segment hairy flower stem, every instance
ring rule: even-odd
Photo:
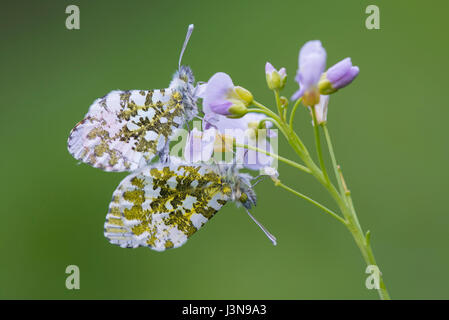
[[[347,228],[351,233],[367,265],[377,265],[374,256],[370,243],[360,226],[356,213],[346,199],[350,194],[341,195],[331,182],[327,180],[324,174],[311,158],[307,150],[295,132],[288,126],[287,127],[284,122],[284,129],[287,133],[286,137],[293,148],[306,165],[311,171],[311,173],[328,191],[337,204],[345,219],[345,224]],[[381,299],[390,299],[384,282],[382,276],[379,277],[379,287],[378,292]]]
[[[334,171],[338,184],[339,190],[337,190],[328,177],[324,165],[319,138],[319,128],[313,108],[312,113],[314,123],[317,152],[319,157],[321,168],[316,165],[306,147],[293,129],[292,123],[294,114],[299,103],[298,100],[291,114],[289,123],[287,124],[284,117],[276,115],[270,109],[259,103],[254,104],[263,110],[262,112],[274,119],[277,125],[297,154],[302,160],[311,173],[328,191],[337,204],[344,218],[338,215],[326,208],[322,208],[326,213],[330,214],[345,225],[352,235],[367,265],[373,265],[377,266],[373,251],[371,247],[369,232],[365,235],[361,227],[355,210],[352,201],[350,193],[346,186],[340,169],[337,164],[335,155],[328,130],[324,123],[322,126],[324,130],[329,151],[331,158]],[[379,274],[379,287],[378,292],[380,299],[387,300],[390,298],[383,279]],[[275,184],[320,207],[314,200],[280,183],[280,181]],[[277,103],[279,109],[279,101]]]
[[[281,121],[285,121],[283,106],[281,105],[280,100],[279,90],[277,88],[275,91],[274,89],[276,103],[279,116],[280,116]]]
[[[369,231],[365,236],[358,219],[352,200],[350,192],[347,188],[340,168],[337,163],[329,132],[325,123],[322,125],[325,134],[327,143],[337,181],[338,181],[340,190],[340,195],[346,199],[346,206],[349,210],[349,214],[346,218],[348,222],[348,228],[357,244],[362,254],[367,265],[377,265],[376,262],[369,238],[370,234]],[[378,292],[381,299],[386,300],[391,299],[387,290],[382,276],[380,274],[379,279],[379,287]]]

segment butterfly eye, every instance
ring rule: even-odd
[[[248,199],[248,197],[246,193],[242,193],[239,199],[240,202],[242,203],[246,203],[246,202]]]

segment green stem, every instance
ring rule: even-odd
[[[364,234],[357,217],[352,201],[351,194],[345,185],[343,177],[337,163],[327,127],[323,125],[334,171],[337,179],[339,191],[337,190],[330,180],[325,169],[322,154],[318,127],[315,112],[312,110],[317,146],[317,151],[321,168],[317,166],[310,156],[309,152],[301,140],[293,129],[293,120],[296,110],[300,102],[299,98],[295,104],[290,115],[290,120],[288,126],[284,118],[280,112],[280,117],[263,105],[257,102],[252,103],[260,109],[251,109],[250,112],[258,112],[263,113],[274,119],[273,123],[278,127],[294,150],[302,160],[307,167],[300,165],[293,161],[277,156],[278,159],[301,170],[312,174],[328,191],[337,204],[343,216],[339,215],[310,198],[284,185],[279,181],[275,183],[286,190],[314,204],[344,224],[352,235],[367,265],[377,265],[369,238],[369,233]],[[390,299],[389,295],[382,276],[380,276],[379,281],[380,288],[377,290],[381,299]],[[259,149],[258,151],[273,156],[265,151]],[[251,145],[246,147],[251,149]]]
[[[334,170],[340,189],[340,198],[344,199],[345,207],[344,211],[342,210],[347,221],[347,226],[361,252],[366,264],[378,266],[377,265],[368,236],[364,234],[363,229],[362,229],[352,202],[351,194],[346,185],[340,168],[337,163],[331,139],[326,125],[323,124],[329,151],[331,157]],[[380,274],[379,281],[379,287],[378,292],[381,299],[386,300],[391,299],[387,290],[382,276]]]
[[[348,222],[347,226],[361,252],[367,266],[371,265],[378,266],[375,259],[374,254],[371,247],[370,241],[363,234],[358,227],[354,226],[353,222]],[[385,285],[382,275],[379,275],[379,287],[378,291],[379,297],[383,300],[389,300],[391,299]]]
[[[277,107],[278,113],[281,117],[282,120],[281,111],[281,107],[279,95],[279,91],[280,90],[276,89],[274,91],[276,105]]]
[[[292,130],[293,126],[293,122],[296,111],[302,100],[302,97],[298,99],[293,107],[290,115],[289,126]]]
[[[244,144],[237,144],[236,142],[235,146],[237,147],[254,150],[255,151],[263,153],[276,159],[300,170],[310,174],[311,170],[308,168],[304,166],[293,161],[278,155],[274,154],[262,149],[260,149],[256,147]]]
[[[317,119],[315,110],[315,106],[312,106],[311,109],[312,114],[314,131],[315,135],[315,140],[317,153],[319,160],[321,169],[326,180],[329,185],[330,181],[326,170],[324,161],[322,153],[321,143],[320,138],[319,127]]]
[[[288,191],[303,199],[304,199],[318,207],[340,222],[346,225],[346,221],[340,216],[334,212],[323,205],[314,200],[307,196],[283,184],[279,181],[274,183],[276,184],[274,185],[279,186]]]
[[[270,111],[264,110],[265,109],[253,108],[248,108],[247,111],[247,113],[262,113],[272,118],[277,122],[279,122],[279,119],[276,114]]]
[[[265,126],[265,122],[269,121],[273,123],[274,123],[274,119],[270,118],[265,118],[263,119],[259,122],[258,130],[259,129],[267,129],[266,124]]]
[[[281,103],[280,102],[280,98],[279,91],[280,90],[276,89],[274,91],[276,103],[277,108],[279,116],[282,122],[283,120],[284,122],[284,114]]]
[[[326,123],[323,123],[322,126],[325,134],[326,140],[334,171],[337,182],[339,189],[341,195],[343,196],[345,192],[343,188],[342,181],[341,181],[338,169],[338,165],[336,159],[333,147],[328,129]]]
[[[284,129],[287,138],[291,146],[311,171],[312,175],[326,188],[339,207],[346,221],[346,226],[351,233],[367,265],[377,265],[374,256],[370,243],[367,240],[358,222],[357,216],[355,213],[345,200],[345,197],[335,188],[333,184],[328,181],[318,166],[312,160],[306,148],[294,131],[283,123]],[[378,292],[381,299],[390,299],[389,295],[382,277],[380,275],[379,282],[380,287]]]
[[[249,109],[248,108],[248,112],[255,113],[262,113],[270,117],[266,119],[265,121],[271,121],[285,136],[285,133],[282,126],[279,122],[278,120],[271,118],[271,115],[264,111],[264,110],[253,108]]]
[[[275,119],[279,121],[280,120],[278,116],[270,109],[262,104],[254,100],[253,100],[252,104],[261,109],[264,110],[266,114]],[[248,109],[251,110],[253,109]]]
[[[266,115],[270,118],[266,120],[268,120],[275,124],[278,128],[284,135],[286,134],[281,124],[281,120],[276,114],[266,107],[261,104],[256,102],[257,101],[253,101],[253,104],[259,108],[248,108],[247,111],[249,113],[261,113]]]
[[[345,201],[351,213],[352,218],[359,229],[363,233],[362,229],[358,220],[354,207],[352,203],[352,199],[350,193],[345,184],[341,170],[337,162],[333,146],[328,129],[326,124],[324,123],[322,126],[324,130],[328,147],[329,153],[331,158],[332,164],[337,181],[339,188],[341,196]]]

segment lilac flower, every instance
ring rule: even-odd
[[[237,148],[237,159],[243,162],[243,165],[247,168],[253,170],[259,170],[266,167],[272,166],[273,158],[262,152],[258,152],[251,149],[245,149]],[[273,149],[269,141],[264,137],[258,137],[251,138],[246,140],[244,144],[272,153]],[[237,138],[237,143],[242,139]]]
[[[203,129],[216,128],[219,133],[224,137],[232,137],[237,144],[243,144],[255,147],[269,152],[273,151],[271,145],[267,139],[275,136],[275,132],[269,129],[271,127],[271,123],[265,121],[265,128],[259,129],[261,120],[263,120],[267,116],[256,113],[249,113],[242,117],[237,119],[232,119],[218,114],[210,113],[206,113],[203,122]],[[236,150],[236,161],[248,168],[254,170],[258,170],[266,166],[271,166],[273,159],[264,153],[238,147]]]
[[[188,137],[184,152],[184,158],[189,162],[205,162],[209,160],[212,156],[214,149],[214,145],[216,133],[216,130],[213,128],[208,129],[203,132],[200,131],[195,128],[193,128]]]
[[[356,78],[359,73],[359,69],[357,66],[353,66],[350,58],[346,58],[328,69],[326,73],[323,76],[319,84],[320,92],[323,94],[330,94],[335,92],[339,89],[344,87],[348,85]]]
[[[241,87],[234,85],[230,76],[225,73],[220,72],[213,75],[208,82],[202,94],[203,100],[203,112],[208,113],[212,112],[217,114],[229,116],[241,116],[245,114],[248,106],[250,105],[253,99],[252,94],[247,90]]]
[[[238,120],[241,120],[242,130],[234,130],[233,136],[235,137],[236,143],[248,145],[268,152],[272,153],[273,149],[268,139],[276,136],[275,132],[269,129],[273,124],[270,122],[264,122],[265,125],[260,130],[260,122],[267,117],[262,114],[254,113],[250,113]],[[253,170],[259,170],[267,166],[272,166],[273,158],[262,152],[260,152],[250,149],[236,148],[236,158],[247,168]]]
[[[240,144],[244,144],[253,146],[269,152],[273,150],[266,138],[274,136],[274,132],[268,129],[273,125],[269,122],[264,122],[264,127],[260,129],[260,121],[267,117],[258,113],[251,113],[247,114],[247,106],[252,102],[253,98],[250,92],[243,88],[234,86],[233,82],[229,75],[220,72],[212,76],[208,82],[201,96],[203,99],[203,110],[204,114],[203,125],[203,130],[207,130],[211,128],[215,128],[221,137],[216,143],[215,151],[229,151],[227,147],[217,147],[217,143],[227,142],[230,139]],[[236,161],[248,168],[258,170],[263,167],[271,164],[273,159],[264,153],[245,149],[240,147],[236,149]]]
[[[301,49],[299,55],[299,66],[297,74],[295,78],[301,88],[292,96],[292,100],[297,100],[298,98],[303,97],[303,101],[305,105],[310,106],[317,104],[319,101],[319,95],[318,84],[322,74],[324,72],[326,63],[326,52],[319,40],[314,40],[306,43]]]
[[[285,85],[287,77],[286,69],[282,67],[279,71],[274,68],[269,62],[266,62],[265,69],[267,85],[268,85],[269,89],[273,90],[276,89],[282,89]]]
[[[220,134],[225,134],[227,130],[239,129],[244,131],[250,129],[256,129],[261,121],[267,117],[263,114],[255,113],[249,113],[242,117],[237,119],[230,118],[218,114],[210,113],[206,113],[204,117],[203,124],[203,130],[206,130],[210,128],[215,128]],[[271,131],[272,123],[270,122],[265,122],[264,128],[268,137],[272,137],[276,136],[275,132]]]

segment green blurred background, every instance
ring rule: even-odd
[[[329,120],[338,158],[343,167],[363,228],[371,230],[373,247],[392,299],[449,299],[449,257],[447,193],[449,188],[449,150],[444,140],[448,135],[447,77],[449,48],[447,39],[449,2],[445,1],[247,1],[3,1],[0,14],[1,114],[1,167],[0,298],[61,299],[377,299],[377,293],[366,289],[363,259],[347,230],[314,207],[265,181],[257,186],[259,202],[253,213],[279,238],[275,248],[243,212],[230,203],[182,248],[160,253],[146,249],[126,250],[109,244],[103,236],[103,224],[112,192],[126,174],[106,173],[75,161],[66,150],[66,141],[71,128],[83,118],[93,100],[114,89],[146,89],[167,87],[176,66],[188,23],[195,23],[195,30],[183,61],[191,66],[197,79],[206,81],[214,72],[228,72],[236,83],[250,89],[259,101],[271,104],[273,99],[265,84],[264,65],[268,60],[278,67],[285,66],[291,78],[283,94],[290,96],[298,87],[292,80],[296,71],[298,50],[306,40],[320,39],[328,52],[328,66],[349,55],[362,71],[354,83],[331,98]],[[281,180],[334,208],[326,193],[313,179],[280,163]],[[313,135],[309,115],[302,108],[295,120],[300,134],[313,152]],[[81,290],[68,291],[65,287],[65,267],[72,264],[79,265],[81,273]],[[81,13],[81,30],[65,29],[65,7],[70,4],[79,5]],[[370,3],[380,6],[381,30],[367,30],[365,9]],[[282,139],[278,149],[285,157],[296,158]]]

